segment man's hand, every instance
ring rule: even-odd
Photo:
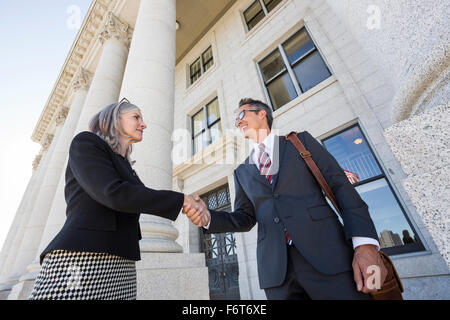
[[[373,278],[379,276],[379,286],[381,287],[385,280],[387,275],[387,271],[381,258],[377,251],[377,247],[373,245],[368,244],[359,246],[355,250],[354,258],[352,263],[354,274],[354,279],[357,285],[357,290],[367,294],[367,293],[374,292],[378,289],[375,284],[374,286],[373,279],[377,285],[377,279]],[[378,269],[380,272],[376,273]],[[369,266],[371,268],[368,270]]]
[[[210,218],[210,214],[205,203],[201,200],[199,196],[192,197],[185,195],[185,200],[183,206],[183,212],[193,223],[199,227],[205,226],[209,224]]]

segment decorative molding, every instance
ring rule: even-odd
[[[92,78],[93,78],[93,74],[86,69],[82,68],[84,67],[79,67],[78,71],[74,77],[74,81],[72,83],[72,87],[75,92],[81,89],[88,90],[90,86]]]
[[[226,168],[233,170],[245,159],[244,149],[241,149],[239,138],[232,134],[224,135],[219,139],[174,168],[172,173],[173,175],[173,181],[175,181],[180,189],[184,189],[184,181],[193,175],[213,165],[219,165],[226,170]]]
[[[128,24],[122,22],[118,17],[114,15],[112,11],[109,11],[107,14],[106,22],[105,22],[103,31],[99,34],[99,39],[103,45],[107,40],[113,39],[120,40],[125,46],[128,50],[131,42],[132,34],[132,28],[130,28]]]
[[[47,151],[51,144],[53,140],[54,136],[54,134],[47,134],[44,139],[42,143],[42,146],[45,151]]]
[[[115,7],[118,2],[124,0],[94,0],[91,5],[81,28],[70,50],[53,89],[49,97],[33,132],[32,136],[32,140],[39,143],[43,138],[45,134],[48,130],[54,116],[60,106],[66,101],[63,99],[69,95],[70,90],[74,89],[71,85],[84,58],[90,49],[98,39],[96,36],[103,26],[102,23],[109,10]]]
[[[64,123],[67,117],[69,110],[69,108],[65,105],[63,105],[59,110],[55,120],[57,126],[62,126]]]
[[[34,172],[37,168],[38,167],[43,155],[42,154],[38,154],[33,161],[32,166]]]

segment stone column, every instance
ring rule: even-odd
[[[35,243],[39,242],[42,232],[42,228],[46,221],[46,216],[49,211],[41,211],[40,209],[45,207],[45,201],[50,202],[45,196],[53,190],[53,193],[56,185],[49,185],[49,181],[56,179],[53,166],[55,165],[55,151],[61,131],[61,127],[57,127],[56,130],[55,135],[49,136],[48,144],[52,143],[52,152],[50,153],[46,162],[46,171],[40,180],[33,205],[30,209],[30,213],[25,226],[25,231],[14,265],[13,269],[21,274],[26,270],[27,265],[31,262],[34,257]]]
[[[355,0],[341,1],[327,0],[328,4],[346,24],[348,28],[370,56],[382,70],[395,89],[396,93],[393,103],[392,114],[394,123],[408,118],[411,113],[416,113],[447,102],[448,97],[444,94],[449,87],[449,81],[450,35],[448,31],[448,1],[442,0],[399,0],[395,1],[373,0]]]
[[[135,145],[132,158],[136,160],[136,170],[146,186],[156,189],[172,189],[172,162],[171,157],[173,125],[176,16],[176,0],[153,0],[151,1],[141,1],[120,97],[125,97],[142,109],[144,120],[148,127],[145,132],[143,141]],[[174,241],[178,236],[178,232],[169,220],[142,213],[140,221],[143,239],[140,243],[143,259],[137,264],[138,276],[138,299],[208,299],[209,295],[207,270],[203,254],[181,254],[183,248]]]
[[[100,33],[99,38],[103,46],[103,50],[92,80],[92,82],[75,131],[75,134],[88,129],[89,121],[95,114],[108,105],[118,101],[119,94],[125,68],[132,31],[127,24],[122,23],[112,12],[108,12],[103,31]]]
[[[51,156],[55,144],[51,143],[53,139],[53,134],[47,134],[42,143],[42,150],[38,161],[34,160],[33,167],[35,168],[29,184],[30,192],[27,196],[26,194],[27,199],[24,205],[24,211],[17,232],[14,237],[9,253],[5,261],[2,273],[1,278],[5,279],[0,286],[0,291],[7,291],[11,289],[13,285],[17,283],[22,274],[24,273],[26,265],[20,265],[18,259],[20,255],[20,248],[27,231],[26,227],[31,216],[31,213],[35,203],[35,201],[39,192],[39,188],[46,173],[48,166],[48,160]]]
[[[78,74],[73,84],[74,93],[75,95],[69,112],[64,124],[64,129],[68,134],[60,138],[65,140],[65,158],[63,168],[67,167],[68,155],[68,150],[80,117],[81,112],[87,96],[90,84],[92,78],[92,74],[81,67]],[[57,234],[64,224],[66,216],[65,212],[66,206],[64,195],[65,179],[65,171],[62,171],[58,180],[58,185],[51,204],[47,221],[39,246],[36,256],[35,261],[39,263],[39,255],[47,246],[53,238]]]
[[[128,99],[142,109],[144,120],[148,127],[145,131],[143,141],[134,145],[132,158],[137,160],[135,167],[144,183],[153,189],[172,189],[172,169],[171,152],[172,146],[171,137],[173,129],[174,83],[175,55],[175,1],[143,1],[140,6],[134,34],[120,96]],[[147,215],[141,215],[141,227],[142,231],[141,250],[145,252],[181,252],[182,248],[174,241],[178,236],[178,232],[171,224],[169,220]]]
[[[26,240],[22,245],[20,252],[27,261],[31,262],[27,268],[28,272],[19,279],[19,283],[15,285],[8,299],[27,299],[33,287],[36,278],[40,269],[39,258],[40,252],[44,249],[40,244],[47,245],[51,239],[49,234],[45,232],[47,224],[53,224],[65,217],[64,211],[60,212],[55,218],[49,215],[57,187],[65,188],[59,185],[60,178],[64,177],[65,173],[64,169],[67,162],[69,148],[81,111],[83,105],[86,98],[90,75],[88,71],[80,68],[73,84],[75,95],[70,110],[66,107],[62,107],[57,114],[56,119],[57,130],[60,134],[50,159],[46,175],[43,180],[29,222]]]
[[[8,234],[4,242],[0,256],[0,276],[1,276],[4,265],[11,248],[14,237],[20,227],[20,223],[26,202],[28,196],[31,189],[31,178],[24,193],[18,208],[14,217],[14,219],[9,229]],[[0,278],[0,282],[4,279]]]
[[[16,212],[16,214],[10,228],[2,249],[0,259],[0,300],[5,300],[10,292],[9,286],[6,291],[2,290],[4,285],[3,280],[5,280],[2,275],[3,271],[6,267],[6,261],[11,252],[13,245],[13,241],[15,240],[15,236],[20,229],[20,225],[23,217],[24,209],[26,205],[28,197],[32,187],[31,178],[25,191],[20,204]]]

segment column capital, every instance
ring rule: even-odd
[[[100,33],[99,38],[102,44],[104,44],[106,40],[112,39],[116,39],[121,41],[125,46],[128,49],[131,42],[132,34],[132,28],[130,28],[128,24],[123,22],[109,10],[106,20],[103,31]]]
[[[37,154],[39,155],[36,155],[33,161],[32,166],[33,170],[36,170],[37,168],[38,167],[43,155],[41,154]]]
[[[66,106],[68,105],[64,105],[57,111],[56,120],[56,125],[59,126],[63,125],[67,117],[69,110],[70,109]]]
[[[43,149],[46,151],[47,151],[53,140],[54,136],[54,134],[47,133],[44,138],[42,144]]]
[[[80,67],[74,77],[74,80],[72,84],[73,88],[75,92],[81,89],[88,90],[90,86],[90,85],[93,75],[92,73],[82,67]]]

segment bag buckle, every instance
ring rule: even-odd
[[[311,157],[311,153],[308,151],[304,151],[306,152],[299,152],[302,158],[304,159],[309,158]]]

